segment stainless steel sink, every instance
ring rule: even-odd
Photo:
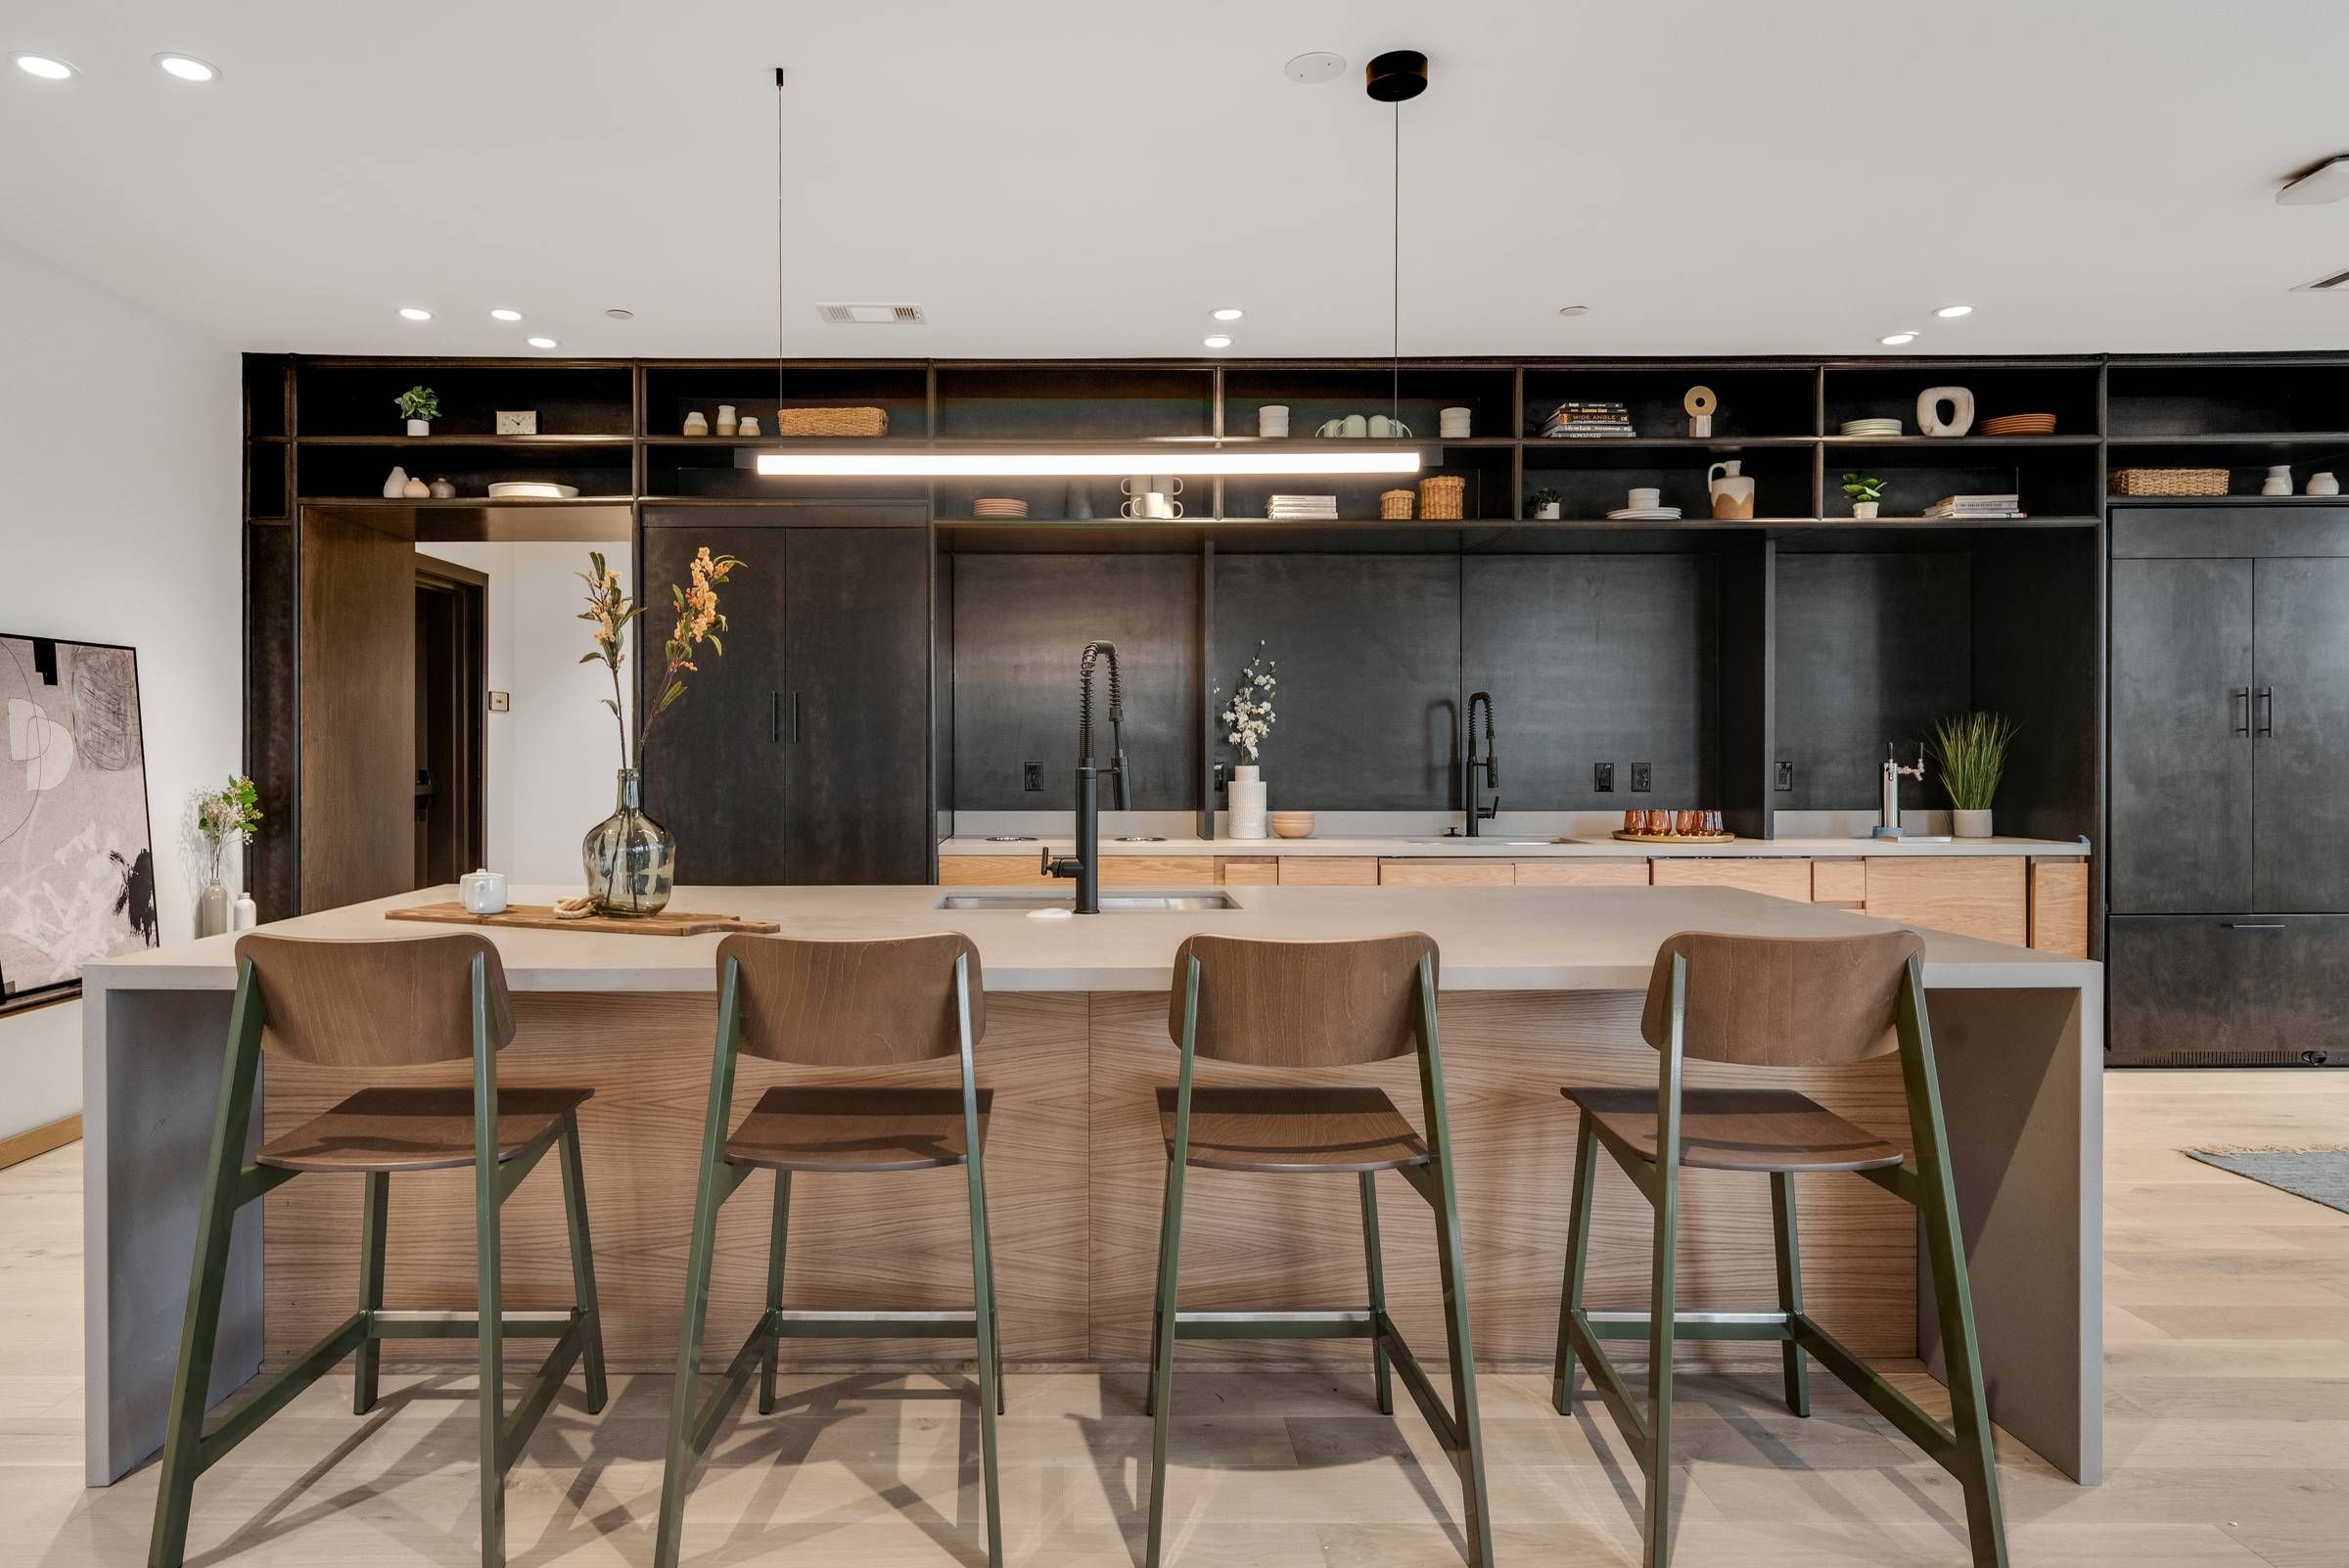
[[[1102,912],[1149,912],[1231,910],[1240,906],[1224,893],[1188,894],[1103,894],[1099,899]],[[956,894],[943,897],[936,906],[941,909],[1031,911],[1055,908],[1073,908],[1074,896],[1046,894]]]
[[[1415,846],[1545,847],[1555,845],[1571,845],[1582,841],[1569,837],[1514,839],[1502,839],[1486,837],[1470,838],[1458,835],[1442,838],[1415,838],[1404,840],[1405,844]]]

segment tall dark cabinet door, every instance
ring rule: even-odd
[[[933,830],[928,805],[931,551],[925,528],[833,528],[791,529],[786,587],[788,637],[784,706],[790,807],[791,881],[806,884],[918,884],[928,881]]]
[[[704,656],[686,679],[687,694],[658,718],[647,757],[645,809],[676,838],[678,882],[690,884],[765,885],[791,882],[785,766],[787,566],[786,531],[778,529],[648,525],[636,586],[650,607],[642,621],[643,689],[656,699],[663,644],[674,618],[668,585],[686,582],[688,565],[699,547],[741,558],[746,566],[720,591],[720,609],[730,618],[721,656]]]
[[[2252,664],[2254,562],[2247,559],[2124,559],[2111,565],[2111,906],[2116,913],[2209,912],[2252,908],[2253,748],[2248,735]]]
[[[2252,909],[2319,913],[2349,911],[2349,559],[2268,559],[2257,561],[2254,717],[2255,877]]]

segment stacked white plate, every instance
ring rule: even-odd
[[[575,499],[579,493],[577,486],[546,482],[497,482],[487,485],[487,494],[493,498],[516,499]]]
[[[1652,508],[1626,508],[1613,510],[1606,513],[1607,520],[1671,521],[1682,519],[1681,509],[1678,507],[1660,506]]]
[[[973,516],[983,518],[1024,519],[1028,516],[1028,502],[1019,499],[992,497],[982,497],[974,501]]]
[[[1450,439],[1470,439],[1472,425],[1472,410],[1464,408],[1446,408],[1440,411],[1440,438]]]
[[[1301,495],[1273,494],[1267,500],[1267,517],[1278,519],[1336,519],[1338,515],[1338,501],[1335,495]]]
[[[1853,438],[1898,436],[1904,434],[1904,423],[1898,418],[1864,418],[1844,422],[1840,428],[1840,435]]]

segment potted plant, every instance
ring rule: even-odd
[[[590,552],[591,571],[580,576],[591,591],[579,619],[592,623],[595,648],[579,660],[607,665],[615,690],[604,702],[619,725],[620,764],[616,812],[587,833],[581,849],[593,912],[600,915],[653,915],[664,909],[674,887],[674,837],[642,812],[641,771],[647,744],[659,716],[686,694],[682,674],[699,671],[695,659],[704,643],[720,656],[727,620],[718,610],[717,589],[743,562],[729,555],[714,557],[703,546],[689,564],[689,583],[669,585],[676,621],[663,647],[667,666],[655,688],[661,694],[643,711],[631,745],[621,681],[627,628],[647,608],[629,598],[600,552]]]
[[[1960,838],[1986,838],[1992,836],[1992,805],[2017,725],[2003,715],[1975,712],[1939,720],[1931,749],[1938,764],[1941,782],[1953,805],[1954,835]]]
[[[231,929],[229,896],[223,880],[223,855],[226,843],[231,839],[250,844],[261,815],[257,807],[257,789],[250,777],[230,774],[223,788],[200,793],[195,804],[198,829],[207,845],[209,877],[198,899],[196,927],[198,937],[218,935]]]
[[[429,437],[429,422],[438,416],[439,406],[437,392],[420,383],[395,397],[395,405],[406,422],[406,434],[413,438]]]
[[[1553,488],[1544,487],[1533,491],[1528,497],[1527,503],[1533,517],[1539,520],[1555,520],[1559,518],[1562,499],[1561,493]]]
[[[1260,654],[1247,665],[1220,717],[1226,729],[1225,742],[1238,750],[1247,761],[1235,766],[1227,791],[1227,836],[1236,839],[1263,839],[1267,836],[1266,788],[1257,766],[1262,745],[1274,721],[1272,694],[1276,681],[1277,661],[1265,661],[1261,652],[1265,645],[1260,639]]]
[[[1847,472],[1842,477],[1841,489],[1851,500],[1855,520],[1872,520],[1877,517],[1879,503],[1886,483],[1883,479]]]

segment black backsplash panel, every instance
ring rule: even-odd
[[[1073,772],[1077,760],[1080,658],[1086,641],[1110,640],[1118,646],[1125,695],[1126,744],[1132,772],[1132,805],[1136,809],[1174,810],[1195,807],[1201,764],[1197,557],[1174,555],[973,555],[953,557],[951,634],[953,645],[953,807],[963,810],[1072,810],[1075,804]],[[1024,789],[1025,764],[1041,763],[1042,791]],[[1106,713],[1106,681],[1096,679],[1096,719]],[[1098,761],[1107,761],[1107,729],[1097,728]]]
[[[1685,554],[1472,557],[1463,561],[1464,688],[1491,691],[1495,703],[1500,796],[1505,809],[1568,810],[1718,805],[1717,556]],[[1653,791],[1630,795],[1630,763],[1652,763]],[[1592,790],[1592,763],[1614,763],[1615,793]]]
[[[1460,632],[1459,559],[1451,556],[1221,554],[1215,559],[1214,621],[1207,680],[1215,712],[1259,645],[1279,664],[1275,725],[1262,761],[1273,805],[1322,810],[1441,809],[1454,806]],[[1219,744],[1212,756],[1236,762],[1239,754]]]
[[[1776,759],[1793,762],[1795,789],[1772,797],[1776,809],[1866,809],[1876,805],[1885,742],[1898,742],[1904,762],[1913,762],[1916,743],[1928,737],[1935,719],[1965,711],[1971,704],[1971,560],[1961,553],[1841,554],[1781,552],[1777,558]],[[1923,788],[1904,782],[1905,807],[1947,807],[1947,798],[1930,776]]]

